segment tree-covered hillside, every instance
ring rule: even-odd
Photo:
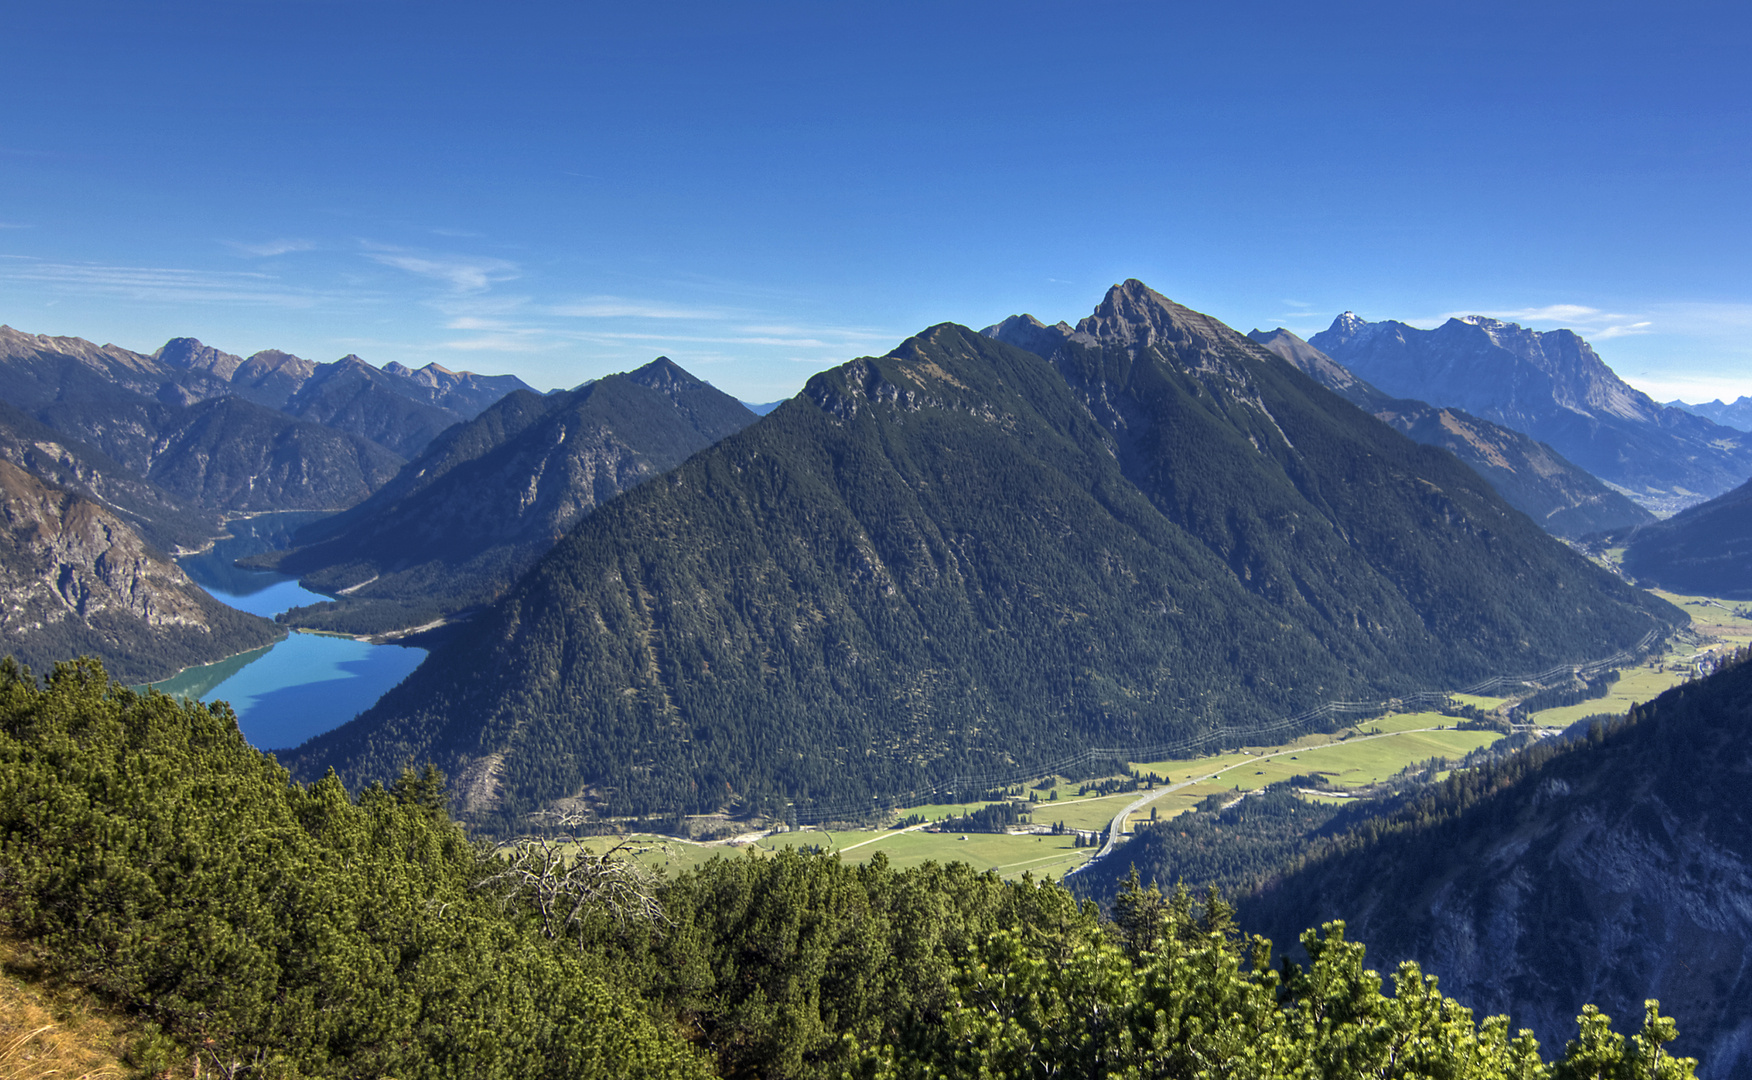
[[[596,1078],[678,1077],[865,1078],[1313,1076],[1685,1080],[1693,1064],[1663,1052],[1673,1026],[1649,1005],[1641,1031],[1627,1040],[1591,1009],[1563,1054],[1547,1064],[1537,1044],[1499,1017],[1480,1022],[1410,965],[1396,971],[1392,996],[1339,924],[1301,936],[1309,964],[1274,966],[1269,942],[1240,934],[1224,902],[1133,888],[1120,897],[1111,924],[1051,883],[1007,883],[959,864],[903,871],[793,852],[719,859],[670,883],[640,879],[625,863],[533,841],[502,850],[471,844],[446,815],[440,778],[430,771],[350,796],[333,776],[304,786],[243,742],[228,708],[129,692],[90,664],[60,666],[43,685],[9,662],[0,666],[0,933],[22,972],[88,993],[131,1020],[122,1059],[141,1076]]]
[[[496,597],[587,513],[622,491],[674,467],[691,455],[754,421],[754,415],[734,399],[661,358],[632,372],[607,376],[568,392],[539,396],[525,390],[509,394],[472,420],[446,431],[364,503],[301,532],[298,549],[254,561],[300,577],[305,587],[343,596],[341,600],[288,612],[288,622],[344,632],[373,633],[423,624]]]
[[[1122,344],[1082,348],[1054,367],[1036,355],[944,323],[879,359],[863,359],[814,377],[800,397],[666,476],[602,506],[499,601],[365,716],[287,756],[297,774],[315,777],[332,764],[353,785],[432,758],[455,775],[470,809],[512,815],[567,796],[613,812],[738,806],[781,812],[786,801],[851,807],[970,771],[1048,761],[1092,747],[1157,744],[1224,725],[1261,726],[1324,700],[1459,685],[1488,674],[1611,653],[1680,617],[1555,543],[1449,455],[1415,446],[1220,324],[1204,319],[1184,349],[1129,355]],[[1135,321],[1137,340],[1173,341],[1153,300]]]
[[[1752,481],[1725,494],[1631,533],[1626,541],[1623,562],[1624,570],[1642,583],[1681,593],[1752,600]]]
[[[1745,795],[1752,756],[1752,666],[1743,657],[1710,677],[1670,690],[1617,723],[1593,724],[1579,740],[1543,743],[1500,762],[1454,775],[1385,817],[1366,819],[1329,852],[1241,905],[1245,924],[1269,934],[1289,933],[1309,920],[1343,919],[1385,964],[1413,959],[1478,1008],[1507,1012],[1548,1040],[1565,1029],[1584,1001],[1596,1002],[1608,1011],[1632,1009],[1646,996],[1659,996],[1687,1034],[1680,1047],[1710,1063],[1705,1074],[1717,1080],[1752,1076],[1752,978],[1745,964],[1752,947],[1752,817]]]

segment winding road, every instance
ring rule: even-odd
[[[1285,755],[1305,753],[1335,746],[1378,739],[1390,738],[1405,734],[1451,729],[1447,727],[1429,727],[1368,735],[1359,735],[1318,745],[1286,748],[1278,751],[1251,756],[1246,760],[1202,776],[1194,776],[1182,781],[1158,787],[1128,804],[1115,815],[1107,831],[1106,841],[1100,850],[1083,863],[1067,873],[1066,877],[1079,873],[1111,853],[1120,842],[1126,818],[1160,797],[1195,784],[1208,781],[1248,764],[1268,760]]]

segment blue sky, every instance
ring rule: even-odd
[[[882,3],[459,4],[249,0],[99,4],[68,0],[0,9],[0,323],[149,350],[180,334],[241,354],[276,347],[323,361],[354,351],[369,361],[515,372],[540,388],[572,384],[664,354],[747,401],[789,396],[812,373],[947,319],[979,327],[1019,311],[1075,321],[1128,276],[1236,326],[1319,331],[1341,310],[1432,325],[1451,313],[1479,312],[1582,331],[1623,376],[1661,398],[1752,394],[1752,70],[1741,52],[1752,18],[1732,4]]]

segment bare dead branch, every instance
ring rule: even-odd
[[[549,829],[540,835],[522,837],[502,845],[499,852],[504,868],[477,883],[477,887],[495,892],[504,906],[526,894],[537,909],[545,936],[553,940],[575,927],[582,935],[584,919],[593,910],[603,911],[622,925],[637,922],[658,926],[670,923],[655,895],[655,879],[632,859],[656,846],[623,838],[599,855],[583,849],[582,840],[571,831],[584,820],[581,814],[548,812]]]

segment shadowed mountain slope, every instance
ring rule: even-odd
[[[506,814],[576,795],[613,811],[861,802],[972,770],[1045,761],[1089,747],[1157,743],[1225,724],[1262,725],[1322,699],[1459,683],[1493,670],[1612,651],[1679,617],[1548,538],[1455,460],[1400,437],[1233,331],[1127,282],[1086,322],[1089,342],[1054,362],[946,323],[890,352],[822,373],[770,416],[591,513],[514,588],[362,718],[286,756],[296,771],[317,776],[331,764],[356,783],[431,757],[457,777],[465,804]]]
[[[1752,600],[1752,482],[1707,502],[1690,508],[1666,520],[1635,530],[1627,540],[1623,562],[1624,570],[1640,582],[1679,593]]]
[[[221,529],[217,514],[193,508],[86,442],[63,434],[5,402],[0,402],[0,456],[49,484],[64,488],[99,503],[129,523],[146,542],[164,552],[199,548]]]
[[[158,488],[161,495],[190,509],[188,525],[211,536],[209,512],[336,508],[359,502],[446,428],[472,417],[499,394],[524,386],[512,376],[484,377],[430,365],[422,369],[378,370],[352,356],[320,365],[273,349],[243,359],[188,338],[173,339],[151,356],[71,338],[31,335],[0,326],[0,399],[56,432],[66,447],[81,443]],[[147,528],[186,544],[183,532],[159,516]],[[113,469],[98,469],[114,485],[121,481]],[[143,509],[115,503],[118,510],[144,515]]]
[[[466,424],[451,429],[369,500],[300,534],[299,549],[255,561],[302,577],[307,587],[333,593],[348,590],[345,600],[289,613],[289,620],[325,628],[371,633],[417,625],[495,597],[595,506],[624,490],[672,468],[696,452],[754,421],[754,415],[733,399],[661,358],[635,372],[609,376],[569,392],[543,396],[517,390]]]
[[[1394,321],[1369,323],[1346,311],[1309,343],[1388,394],[1459,408],[1547,443],[1570,461],[1623,490],[1652,511],[1669,513],[1729,490],[1752,476],[1752,436],[1677,409],[1664,407],[1620,380],[1583,339],[1567,329],[1541,333],[1481,316],[1451,319],[1434,330],[1422,330]]]
[[[357,503],[395,474],[403,459],[371,441],[291,417],[237,397],[225,396],[186,406],[129,399],[63,401],[37,410],[37,417],[59,431],[80,431],[85,440],[175,497],[197,507],[238,512],[303,509],[335,509]]]
[[[1348,934],[1370,943],[1369,964],[1384,971],[1409,958],[1483,1013],[1509,1012],[1514,1027],[1530,1026],[1547,1046],[1562,1038],[1585,1001],[1616,1017],[1637,1016],[1645,998],[1658,998],[1682,1034],[1673,1051],[1699,1057],[1710,1080],[1745,1080],[1752,1072],[1752,816],[1744,793],[1752,767],[1752,666],[1742,662],[1634,709],[1629,724],[1561,747],[1542,744],[1505,762],[1459,775],[1353,839],[1348,850],[1305,867],[1240,905],[1243,926],[1278,940],[1294,940],[1295,928],[1329,919],[1345,919]]]
[[[119,680],[142,682],[165,678],[189,665],[211,662],[270,642],[284,635],[268,621],[233,610],[208,596],[163,555],[150,549],[131,528],[95,501],[47,484],[8,461],[0,460],[0,638],[4,651],[44,673],[57,661],[83,655],[97,655]]]
[[[1572,538],[1655,521],[1655,515],[1531,437],[1454,408],[1438,408],[1421,401],[1393,398],[1364,381],[1286,329],[1269,332],[1254,330],[1247,335],[1328,388],[1418,442],[1450,451],[1482,475],[1505,499],[1555,535]]]

